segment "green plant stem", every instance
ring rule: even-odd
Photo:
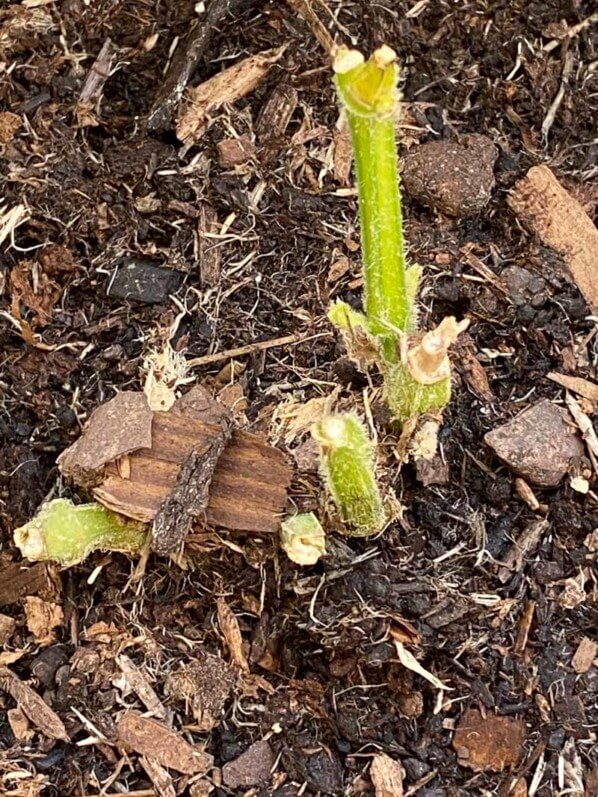
[[[382,48],[367,61],[337,75],[336,80],[338,92],[347,115],[353,144],[357,180],[365,290],[364,307],[371,332],[382,338],[383,355],[388,362],[395,362],[398,358],[395,341],[398,333],[411,327],[413,316],[413,298],[407,284],[394,117],[398,101],[397,88],[397,68],[394,62],[381,60]]]
[[[355,536],[365,536],[377,533],[384,527],[386,516],[375,473],[374,448],[361,421],[353,414],[329,416],[315,425],[312,431],[314,438],[319,442],[321,449],[320,465],[322,477],[336,505],[342,520],[349,528],[348,533]]]
[[[31,560],[51,560],[66,565],[74,564],[82,560],[94,550],[112,550],[130,553],[140,552],[146,540],[147,534],[143,524],[128,520],[98,504],[87,504],[76,506],[66,499],[56,499],[43,505],[36,516],[29,522],[14,532],[14,539],[23,556]]]
[[[411,311],[406,288],[401,206],[399,197],[397,160],[393,119],[361,116],[348,112],[355,155],[364,269],[365,294],[364,299],[365,310],[373,333],[384,337],[383,351],[386,359],[394,362],[397,358],[395,342],[396,335],[391,329],[406,330],[410,323]]]

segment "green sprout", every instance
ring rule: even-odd
[[[51,560],[64,565],[73,565],[85,559],[94,550],[106,550],[130,553],[137,553],[141,551],[146,541],[146,527],[141,523],[130,521],[98,504],[93,503],[76,506],[66,499],[56,499],[42,505],[36,517],[14,532],[15,543],[25,558],[35,561]]]
[[[396,419],[402,422],[423,412],[443,409],[450,397],[450,364],[447,350],[467,324],[448,317],[435,331],[423,336],[416,333],[416,300],[421,272],[420,266],[407,266],[402,226],[402,217],[395,132],[395,118],[399,102],[397,56],[389,46],[381,46],[366,62],[360,52],[340,47],[334,61],[337,92],[348,119],[354,150],[358,193],[364,281],[364,314],[357,312],[341,301],[333,304],[329,312],[329,319],[342,330],[353,353],[359,349],[356,359],[363,361],[364,335],[368,340],[367,352],[369,360],[376,359],[383,373],[385,398]]]
[[[321,452],[320,461],[321,476],[336,505],[342,521],[348,526],[350,536],[367,536],[380,532],[386,523],[387,517],[375,474],[375,449],[362,422],[353,414],[328,416],[314,425],[312,432],[314,439],[319,443]]]

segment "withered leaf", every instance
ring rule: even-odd
[[[525,723],[520,719],[492,714],[484,716],[476,709],[468,709],[461,718],[453,739],[453,746],[457,752],[459,763],[476,771],[501,771],[507,767],[516,765],[521,755],[526,734]]]
[[[243,641],[238,621],[232,610],[223,598],[219,598],[217,602],[217,611],[220,628],[224,636],[232,658],[235,664],[243,671],[248,672],[249,668],[247,658],[243,650]]]

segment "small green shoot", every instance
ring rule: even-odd
[[[319,443],[321,451],[320,462],[321,476],[336,506],[342,521],[349,529],[348,534],[352,536],[368,536],[380,532],[386,523],[387,517],[375,474],[375,449],[362,422],[353,414],[328,416],[313,426],[312,433],[314,439]]]
[[[76,506],[66,499],[55,499],[43,505],[36,516],[26,524],[14,532],[15,543],[25,558],[35,561],[55,561],[63,565],[73,565],[83,560],[95,550],[106,550],[130,553],[139,553],[146,542],[147,532],[143,524],[128,520],[98,504],[93,503]]]
[[[360,52],[342,47],[337,52],[334,63],[337,91],[348,120],[354,149],[359,205],[364,281],[364,313],[358,313],[343,302],[333,304],[329,312],[329,319],[341,329],[359,366],[377,360],[384,375],[385,398],[396,419],[402,422],[426,411],[442,409],[450,398],[450,365],[447,354],[449,346],[468,323],[457,324],[454,318],[445,319],[437,329],[423,337],[415,332],[417,313],[416,301],[421,269],[417,266],[407,266],[403,236],[395,126],[395,118],[399,103],[397,57],[390,47],[382,46],[366,61]],[[421,355],[422,347],[435,350],[435,359]],[[443,363],[441,376],[438,365]]]

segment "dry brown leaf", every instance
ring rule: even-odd
[[[450,689],[434,675],[424,668],[410,652],[404,647],[403,643],[396,639],[394,640],[399,660],[403,666],[419,675],[427,680],[436,688],[442,690]]]
[[[372,762],[370,770],[370,776],[375,789],[375,793],[376,797],[403,797],[403,780],[404,774],[402,766],[387,755],[383,753],[376,755]]]
[[[49,738],[69,741],[69,737],[62,721],[58,716],[31,687],[22,681],[11,671],[5,667],[0,667],[0,689],[10,694],[27,717],[43,734]]]
[[[547,378],[567,389],[584,397],[593,402],[598,403],[598,384],[584,378],[551,372],[547,374]]]
[[[30,261],[22,260],[10,271],[10,281],[12,293],[12,300],[13,314],[17,314],[19,303],[31,312],[31,326],[36,327],[43,327],[48,325],[52,318],[52,311],[62,292],[61,286],[52,280],[34,263]]]
[[[208,128],[213,112],[226,103],[233,103],[254,89],[265,76],[270,69],[280,58],[286,48],[284,47],[268,50],[244,59],[187,92],[187,100],[181,111],[177,124],[176,131],[177,138],[188,147],[197,142]]]
[[[117,729],[119,741],[136,752],[162,767],[170,768],[188,775],[207,772],[213,766],[213,757],[206,753],[192,746],[174,731],[169,729],[156,720],[144,717],[138,711],[128,710],[120,719],[117,725]]]
[[[581,674],[588,672],[598,654],[598,643],[588,638],[584,637],[580,642],[576,651],[572,659],[572,667],[576,673]]]
[[[242,671],[249,672],[249,665],[243,649],[243,641],[238,621],[232,610],[223,598],[218,598],[217,605],[218,621],[233,661]]]
[[[27,626],[39,644],[43,647],[52,644],[56,639],[56,629],[63,625],[64,617],[62,607],[58,604],[51,602],[42,600],[41,598],[33,596],[28,596],[25,600],[25,611]]]

